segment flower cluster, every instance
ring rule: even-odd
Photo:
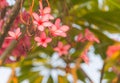
[[[86,30],[85,28],[85,32],[84,37],[81,33],[77,35],[76,41],[79,42],[85,42],[87,39],[87,41],[100,43],[100,42],[96,36],[95,38],[95,35],[87,28]]]
[[[28,13],[24,10],[22,10],[18,16],[15,19],[12,26],[8,32],[8,36],[5,39],[1,48],[0,49],[0,55],[5,51],[8,46],[9,48],[9,46],[12,41],[13,40],[17,40],[18,42],[17,46],[13,50],[10,55],[14,56],[16,59],[16,60],[20,58],[21,55],[23,55],[25,56],[32,46],[31,45],[31,41],[29,40],[33,39],[34,40],[36,45],[42,47],[47,48],[48,44],[53,48],[53,51],[57,52],[59,56],[67,55],[71,55],[69,54],[69,50],[71,47],[75,48],[72,45],[72,43],[80,42],[87,42],[85,41],[95,42],[99,43],[100,42],[97,38],[89,29],[85,29],[85,33],[84,35],[80,33],[80,34],[77,35],[76,41],[74,41],[71,43],[67,39],[69,39],[68,35],[67,37],[67,33],[70,28],[70,27],[66,25],[62,25],[60,18],[56,18],[52,15],[51,14],[51,10],[50,6],[44,7],[43,8],[42,1],[40,0],[39,3],[39,13],[34,12],[30,13]],[[0,31],[2,34],[2,27],[8,16],[11,12],[12,11],[8,9],[8,10],[3,18],[0,18]],[[89,62],[89,58],[87,57],[88,47],[86,50],[81,53],[80,57],[87,63]],[[0,6],[0,10],[8,5],[6,1],[7,0],[0,0],[1,1],[0,4],[3,4],[1,5]],[[63,38],[67,38],[66,39],[64,42],[58,40]],[[22,32],[22,28],[26,30],[26,32],[24,35]],[[70,43],[68,44],[63,44],[65,43]],[[52,45],[53,43],[55,44],[54,45]],[[54,43],[54,39],[55,41],[55,43]],[[33,38],[30,38],[31,37]]]
[[[82,33],[78,34],[76,40],[76,42],[82,42],[82,43],[86,41],[93,42],[95,42],[100,43],[100,42],[96,36],[95,38],[95,35],[87,28],[86,30],[85,28],[85,32],[84,37]],[[89,63],[89,59],[87,55],[88,49],[87,47],[82,53],[81,55],[80,53],[80,57],[84,60],[84,62],[88,64]]]
[[[58,52],[60,56],[65,55],[69,54],[68,53],[68,49],[69,51],[70,45],[69,44],[65,45],[64,46],[62,42],[59,42],[57,47],[54,48],[54,50]]]
[[[51,9],[52,8],[48,7],[43,8],[42,3],[40,0],[39,5],[40,5],[39,14],[38,14],[34,12],[32,13],[33,21],[32,19],[34,26],[32,28],[34,29],[31,31],[35,31],[33,30],[37,29],[35,32],[34,39],[37,43],[37,46],[41,46],[46,48],[48,45],[48,43],[52,42],[52,38],[60,36],[61,37],[66,37],[67,35],[67,33],[66,33],[69,29],[70,28],[66,25],[61,25],[61,22],[59,18],[58,17],[56,21],[55,22],[54,24],[53,21],[55,18],[49,13],[51,13]],[[8,37],[6,37],[1,48],[0,49],[0,56],[9,46],[12,41],[13,40],[17,40],[18,42],[18,43],[15,49],[14,48],[10,55],[14,56],[16,59],[16,61],[19,57],[20,59],[20,55],[26,55],[28,50],[29,50],[31,45],[30,42],[30,37],[26,32],[25,35],[21,38],[20,39],[21,34],[22,36],[21,27],[24,28],[24,27],[23,23],[29,21],[30,17],[30,15],[24,10],[16,17],[12,26],[8,32]],[[62,43],[63,42],[59,43],[58,44],[58,47],[54,47],[56,48],[54,50],[58,52],[60,55],[60,56],[64,54],[65,55],[69,53],[67,52],[70,47],[70,45],[66,45],[65,48]],[[0,31],[2,34],[2,25],[3,27],[5,20],[6,22],[6,19],[11,12],[11,10],[8,10],[5,14],[5,16],[2,20],[0,17]],[[0,4],[3,4],[1,5],[0,5],[0,9],[4,8],[8,5],[6,1],[7,0],[0,0]],[[9,62],[9,57],[7,61]],[[59,45],[63,45],[61,46],[59,46]],[[60,48],[60,52],[59,50]]]
[[[61,21],[58,17],[55,22],[56,23],[52,23],[51,20],[54,20],[54,17],[49,13],[51,13],[51,9],[52,8],[48,7],[43,8],[42,3],[40,0],[39,5],[40,5],[39,14],[35,13],[32,14],[34,18],[33,22],[37,28],[40,33],[41,33],[40,36],[36,36],[34,39],[37,43],[38,47],[39,46],[47,47],[47,44],[51,42],[52,40],[53,39],[49,36],[55,37],[59,37],[58,36],[62,37],[66,37],[67,35],[66,33],[69,29],[70,28],[66,25],[61,25]],[[58,45],[58,47],[55,47],[54,50],[57,51],[60,56],[62,55],[66,55],[68,54],[68,50],[70,47],[70,45],[63,46],[62,42],[59,42]],[[48,33],[47,35],[46,32]],[[48,32],[46,31],[50,31]]]
[[[11,53],[10,55],[14,57],[15,59],[15,61],[19,59],[21,56],[21,55],[26,56],[26,54],[30,47],[30,38],[26,35],[21,39],[20,40],[16,47]],[[11,37],[10,39],[8,38],[7,37],[4,41],[4,42],[2,46],[2,48],[0,48],[0,56],[6,49],[6,47],[7,49],[12,41]],[[8,58],[9,60],[6,61],[10,62],[14,62]]]
[[[34,24],[37,28],[37,30],[41,33],[38,37],[38,35],[34,38],[37,43],[38,47],[39,46],[47,47],[47,44],[51,42],[52,40],[52,38],[46,36],[48,36],[49,35],[53,37],[58,37],[56,36],[65,37],[68,35],[66,33],[69,29],[70,28],[66,25],[59,25],[61,24],[61,20],[58,18],[56,19],[55,24],[54,24],[50,21],[55,19],[54,18],[50,13],[51,13],[51,9],[52,8],[48,7],[43,8],[42,3],[40,0],[39,5],[40,5],[39,14],[35,13],[35,12],[32,14],[34,18],[33,22]],[[59,52],[60,56],[62,54],[67,54],[67,52],[61,53],[60,54],[60,50]],[[60,44],[62,45],[61,42]],[[56,51],[58,51],[57,49]],[[50,32],[47,32],[48,31]]]
[[[9,32],[8,30],[8,35],[5,39],[3,43],[1,48],[0,49],[0,56],[6,49],[6,47],[7,49],[12,41],[13,40],[18,40],[19,38],[22,34],[21,30],[20,29],[22,28],[20,28],[22,24],[22,22],[20,18],[20,13],[15,19],[13,24],[10,30]],[[26,56],[27,52],[29,49],[31,45],[30,42],[30,38],[26,33],[18,42],[17,46],[16,46],[10,54],[10,55],[14,57],[16,59],[14,61],[17,61],[21,56],[21,55]],[[8,10],[5,14],[5,18],[1,19],[0,20],[0,31],[2,34],[2,25],[3,27],[5,20],[6,22],[6,19],[11,12],[11,10]],[[24,19],[26,22],[29,18],[29,15],[26,11],[22,11],[21,15]],[[6,61],[9,62],[13,62],[13,60],[9,59],[11,58],[9,56]],[[2,0],[5,1],[7,0]],[[1,1],[0,3],[1,5]]]

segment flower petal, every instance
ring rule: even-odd
[[[49,19],[52,20],[55,18],[53,16],[49,14]]]
[[[94,41],[98,43],[100,43],[100,42],[95,36],[89,29],[85,29],[85,37],[88,41],[92,41],[93,42]]]
[[[49,22],[45,22],[44,21],[43,26],[48,27],[52,26],[53,24],[52,23],[48,21]]]
[[[34,40],[38,42],[40,41],[40,38],[39,37],[35,37]]]
[[[50,15],[46,14],[42,16],[41,20],[44,22],[49,20],[49,16]]]
[[[6,39],[15,39],[12,37],[6,37]]]
[[[54,34],[58,36],[65,37],[67,36],[66,33],[63,32],[59,30],[55,31]]]
[[[39,21],[40,19],[39,15],[36,13],[34,13],[32,14],[35,20]]]
[[[55,50],[53,51],[59,51],[59,48],[57,47],[53,49]]]
[[[58,28],[54,25],[51,25],[53,26],[49,29],[52,31],[56,31],[57,29]]]
[[[20,28],[17,28],[15,32],[17,36],[18,35],[22,32],[20,32]]]
[[[61,48],[63,47],[63,43],[62,42],[58,42],[58,47]]]
[[[47,47],[47,44],[45,43],[42,44],[43,47]]]
[[[37,21],[33,21],[34,24],[38,25],[38,22]]]
[[[82,54],[80,57],[83,59],[86,64],[89,64],[89,59],[87,55],[87,53],[88,49],[86,49]]]
[[[69,30],[69,27],[65,25],[64,25],[60,27],[60,30],[65,31],[65,32]]]
[[[63,52],[64,55],[67,55],[68,53],[67,49],[66,51],[65,49]]]
[[[82,33],[79,33],[77,36],[76,40],[77,42],[81,42],[86,38],[84,38]]]
[[[14,32],[10,31],[8,33],[11,37],[15,37],[16,36]]]
[[[48,43],[52,41],[52,39],[51,38],[47,38],[46,41]]]
[[[56,27],[60,28],[58,27],[60,27],[60,22],[62,21],[58,18],[55,22]]]
[[[70,45],[65,45],[64,48],[66,50],[68,50],[70,47]]]
[[[38,30],[43,31],[44,31],[44,26],[40,25],[39,27],[38,25]]]
[[[40,46],[41,44],[42,43],[37,43],[37,46]]]
[[[17,37],[19,37],[22,33],[21,32],[17,34]]]
[[[42,32],[40,36],[42,38],[46,38],[46,36],[45,32]]]
[[[45,15],[46,14],[51,12],[51,8],[49,7],[45,7],[43,11]]]

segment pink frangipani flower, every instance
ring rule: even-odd
[[[98,43],[99,43],[101,42],[97,39],[99,38],[96,38],[94,34],[87,28],[86,30],[85,28],[85,38],[89,41],[95,42],[94,41]]]
[[[50,31],[53,36],[57,36],[66,37],[68,35],[66,33],[69,29],[70,28],[66,25],[60,26],[60,19],[59,18],[55,21],[55,25],[52,25],[51,29],[50,27]]]
[[[48,18],[49,21],[49,19],[52,20],[55,18],[50,14],[51,12],[51,8],[49,7],[45,7],[44,10],[41,2],[40,0],[39,4],[40,6],[39,13],[40,11],[40,16],[44,16]]]
[[[53,40],[51,38],[47,37],[46,36],[45,32],[42,32],[40,36],[41,37],[35,37],[35,41],[37,41],[37,45],[40,46],[40,45],[44,47],[47,47],[47,43],[51,42]]]
[[[21,34],[20,29],[21,28],[18,28],[14,31],[10,31],[7,33],[11,36],[6,38],[10,39],[16,39],[17,40]]]
[[[78,42],[85,42],[86,39],[84,38],[82,33],[81,33],[77,35],[76,40]]]
[[[36,13],[34,13],[32,14],[35,20],[32,22],[38,26],[38,30],[43,31],[44,31],[45,26],[46,27],[49,27],[53,25],[48,19],[46,16],[40,16]]]
[[[62,42],[58,42],[58,46],[54,48],[55,52],[56,50],[60,56],[65,55],[69,54],[68,53],[68,51],[70,47],[70,45],[66,44],[68,45],[63,45],[63,43]]]

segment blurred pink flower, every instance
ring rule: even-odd
[[[45,32],[42,32],[40,36],[41,37],[35,37],[35,41],[37,41],[37,45],[40,46],[40,45],[44,47],[47,47],[47,43],[51,42],[53,40],[51,38],[47,37],[46,36]]]
[[[86,39],[84,38],[82,33],[81,33],[77,35],[76,41],[79,42],[85,42]]]
[[[0,9],[2,9],[6,7],[7,5],[8,7],[8,2],[5,0],[0,0]]]
[[[62,42],[58,42],[58,46],[53,49],[58,52],[60,56],[65,55],[69,54],[68,53],[68,51],[70,47],[70,45],[66,44],[68,45],[63,45],[63,43]]]
[[[13,55],[18,57],[19,56],[24,55],[25,56],[29,50],[30,48],[30,37],[26,35],[23,35],[25,36],[20,39],[18,44],[15,49],[14,49],[12,53]]]
[[[5,48],[0,48],[0,55],[4,52]]]
[[[0,56],[4,51],[10,44],[12,40],[10,39],[5,38],[4,42],[3,43],[1,48],[0,49]]]
[[[6,38],[10,39],[16,39],[17,40],[21,34],[20,29],[21,28],[18,28],[14,31],[10,31],[7,33],[11,36]]]
[[[22,38],[21,38],[17,45],[13,50],[10,55],[13,57],[17,58],[16,59],[15,61],[17,61],[17,59],[18,59],[22,56],[26,56],[28,51],[29,51],[30,47],[30,38],[26,35]],[[11,39],[7,38],[5,38],[4,42],[1,48],[0,49],[0,55],[3,53],[10,44],[12,41]],[[6,59],[7,63],[14,62],[13,60],[12,62],[12,60],[8,58]]]
[[[89,64],[89,59],[87,55],[88,50],[87,49],[81,54],[80,58],[81,57],[86,64]]]
[[[66,33],[69,29],[70,28],[66,25],[60,26],[61,19],[60,21],[59,17],[55,22],[55,25],[52,25],[51,29],[50,27],[50,31],[53,36],[57,36],[66,37],[68,35]]]
[[[38,26],[38,30],[43,31],[44,31],[45,26],[46,27],[49,27],[53,25],[48,19],[46,16],[40,16],[36,13],[33,13],[33,16],[35,20],[33,21],[35,25],[36,24]]]
[[[96,38],[94,34],[87,28],[86,30],[85,28],[85,38],[89,41],[95,42],[94,41],[98,43],[99,43],[101,42],[97,39],[99,38]]]
[[[24,21],[28,21],[30,17],[30,14],[28,12],[24,10],[22,13],[22,17]]]
[[[106,53],[108,57],[111,57],[115,52],[120,51],[120,45],[111,45],[113,46],[109,46]]]
[[[40,0],[39,4],[40,6],[39,13],[40,11],[40,16],[44,16],[48,18],[49,21],[49,19],[52,20],[55,18],[50,14],[51,12],[51,8],[49,7],[45,7],[44,10],[41,2]]]
[[[11,42],[12,40],[7,38],[6,37],[2,46],[2,48],[7,48]]]

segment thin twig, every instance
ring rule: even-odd
[[[100,83],[102,83],[102,81],[104,74],[105,62],[105,60],[101,71]]]
[[[84,70],[80,67],[80,71],[82,71],[82,72],[85,76],[86,77],[87,77],[90,82],[91,83],[93,83],[92,79],[88,76]]]
[[[49,1],[47,0],[46,1],[48,5],[49,8],[50,6]]]
[[[22,10],[20,12],[20,19],[23,23],[27,25],[27,24],[24,20],[22,16]],[[22,6],[23,4],[22,5],[23,1],[24,0],[22,0],[22,3],[20,5],[20,9],[22,9]]]
[[[20,8],[22,2],[24,2],[24,0],[16,0],[16,2],[12,9],[11,13],[8,18],[4,24],[2,28],[3,30],[3,32],[0,36],[0,49],[2,45],[5,38],[13,23],[20,10],[21,6]]]

